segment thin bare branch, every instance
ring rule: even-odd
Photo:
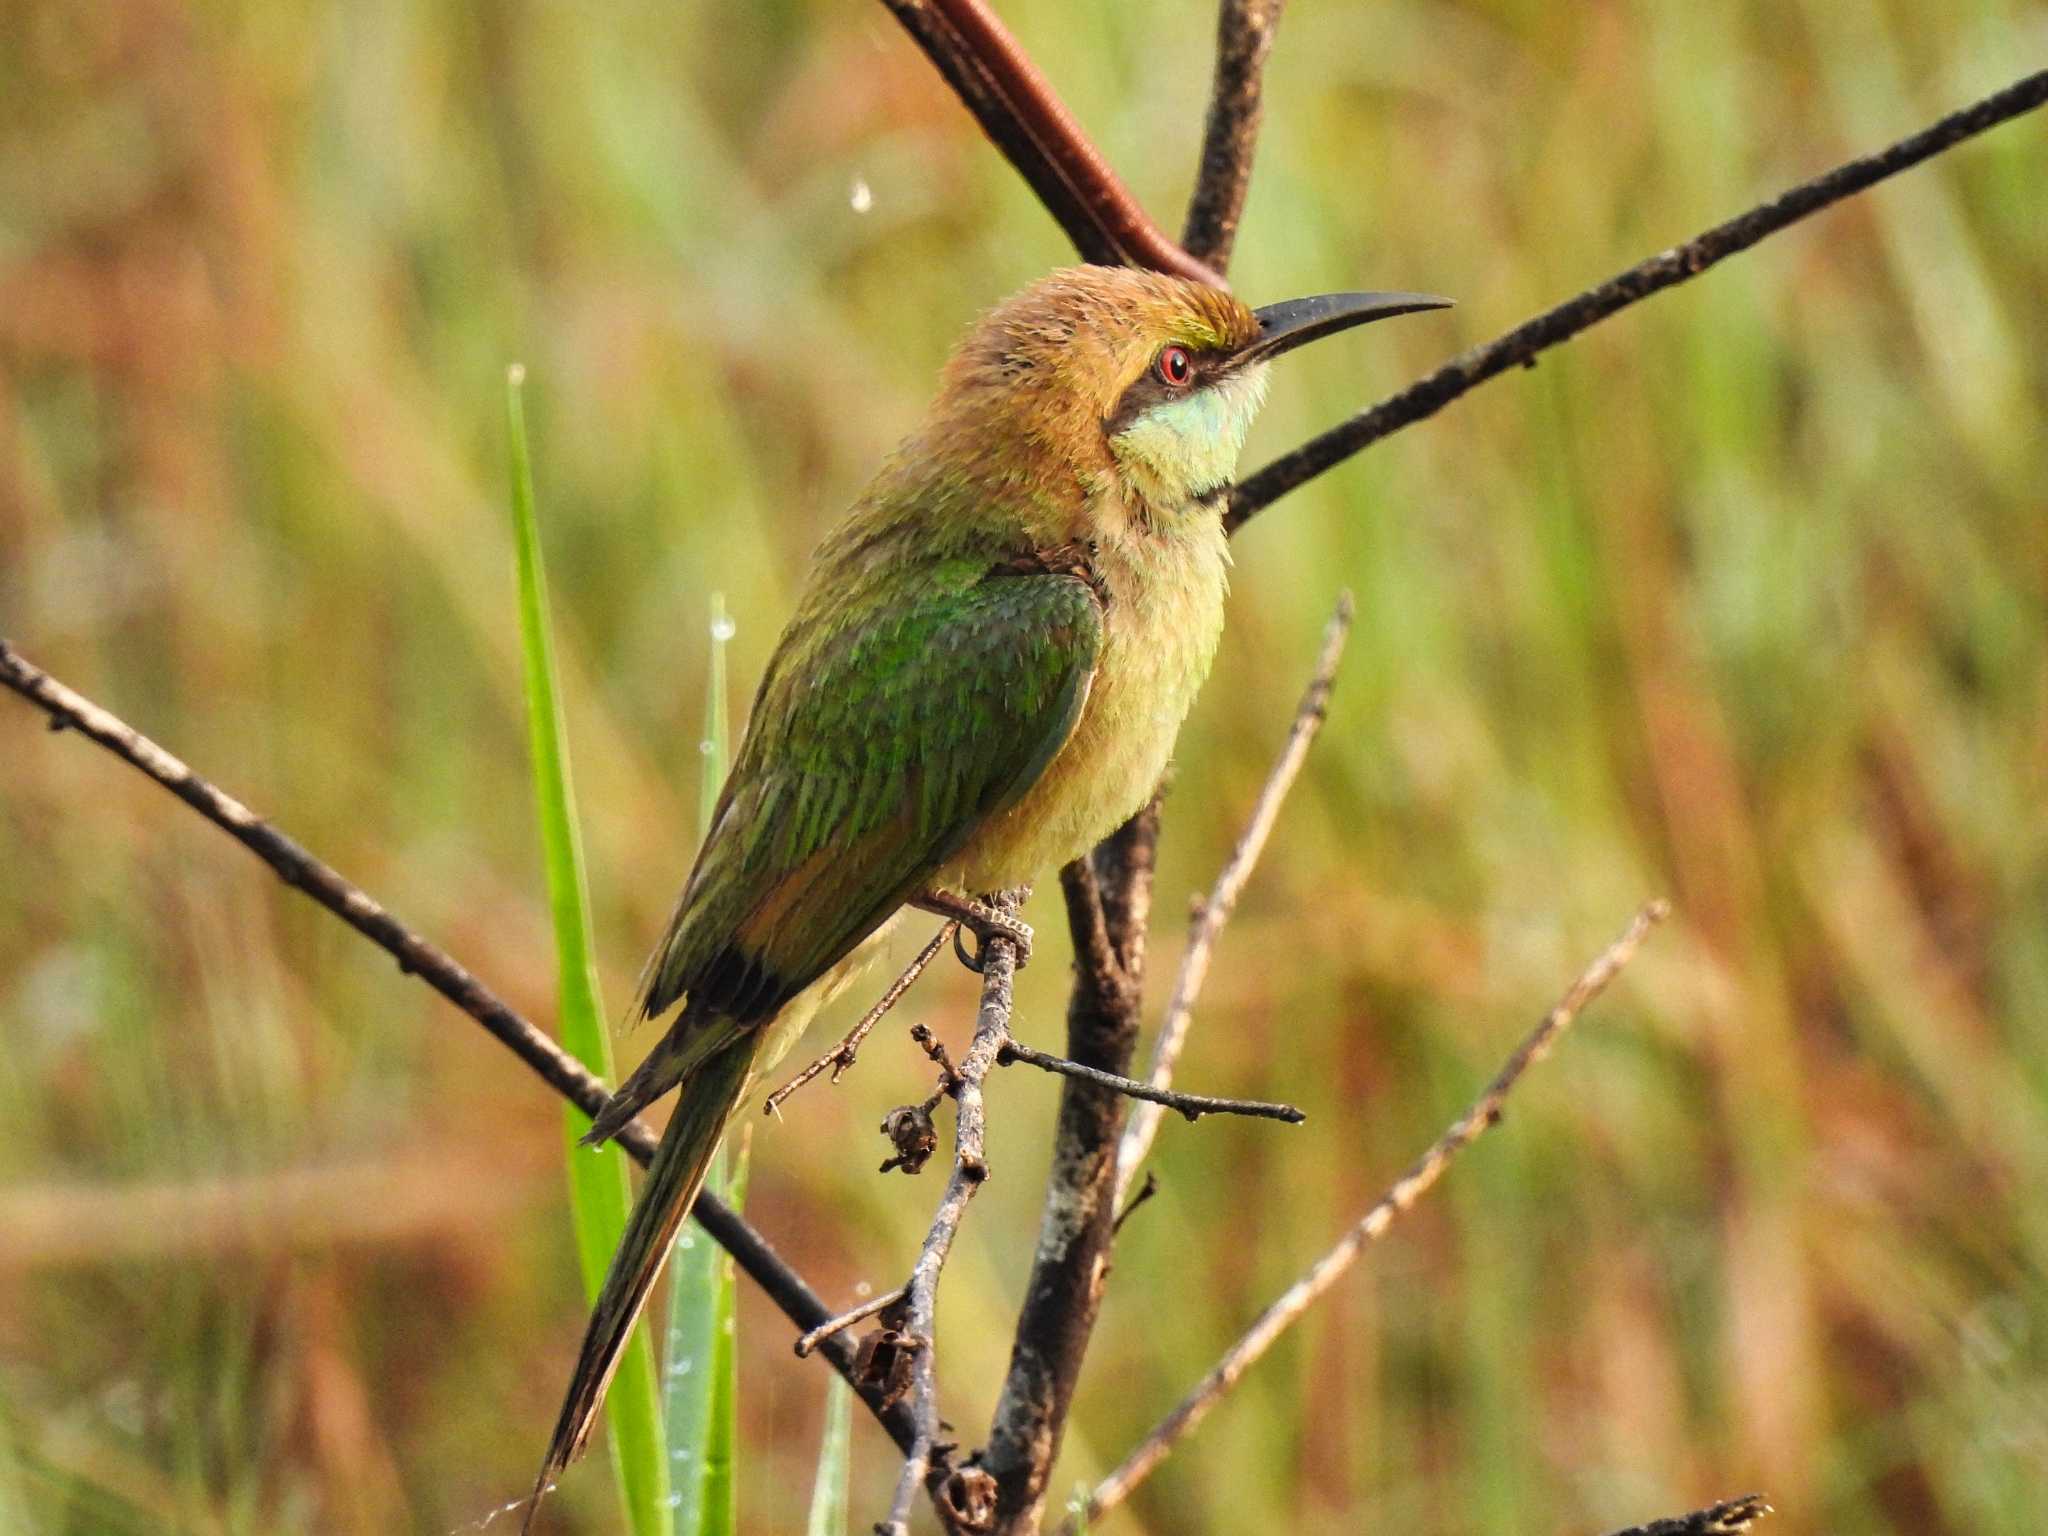
[[[1148,1171],[1143,1182],[1113,1220],[1113,1234],[1120,1234],[1125,1224],[1136,1211],[1156,1195],[1158,1188],[1158,1182],[1155,1176]]]
[[[1669,914],[1668,904],[1658,900],[1641,909],[1621,936],[1596,958],[1516,1050],[1471,1106],[1323,1257],[1272,1303],[1202,1379],[1089,1496],[1085,1513],[1090,1522],[1122,1502],[1287,1330],[1348,1271],[1365,1249],[1435,1185],[1452,1159],[1498,1121],[1507,1098],[1526,1071],[1546,1056],[1577,1016],[1627,964],[1649,931]],[[1069,1519],[1061,1536],[1072,1536],[1077,1523]]]
[[[1615,1532],[1610,1536],[1726,1536],[1745,1531],[1774,1511],[1761,1494],[1751,1494],[1676,1517],[1661,1519]]]
[[[1217,60],[1196,188],[1191,202],[1181,244],[1187,252],[1223,272],[1228,267],[1249,186],[1261,116],[1263,73],[1286,0],[1223,0],[1219,7]]]
[[[605,1085],[444,951],[423,938],[357,886],[121,719],[42,671],[0,639],[0,682],[44,712],[55,730],[73,729],[147,776],[255,853],[278,877],[351,926],[487,1030],[562,1096],[593,1117],[610,1096]],[[691,1214],[800,1330],[811,1330],[832,1316],[822,1300],[756,1229],[709,1192],[699,1195]],[[902,1406],[886,1407],[854,1378],[854,1352],[847,1340],[830,1338],[821,1352],[847,1377],[899,1445],[909,1446],[913,1428]],[[657,1139],[637,1121],[615,1139],[643,1167],[653,1156]]]
[[[1876,152],[1850,160],[1700,234],[1684,244],[1654,255],[1483,345],[1464,352],[1428,376],[1280,457],[1239,484],[1232,493],[1225,526],[1233,532],[1262,508],[1378,440],[1430,416],[1480,383],[1522,365],[1632,304],[1692,278],[1763,239],[1993,127],[2048,103],[2048,69],[2032,74]]]
[[[884,0],[1005,158],[1013,165],[1088,262],[1143,267],[1224,285],[1221,275],[1177,246],[1141,207],[1004,25],[982,0]]]
[[[1147,1079],[1155,1090],[1168,1088],[1184,1045],[1194,1008],[1208,975],[1214,946],[1268,840],[1280,810],[1321,727],[1353,619],[1353,602],[1349,591],[1341,593],[1326,628],[1315,669],[1300,700],[1286,740],[1255,803],[1250,819],[1210,892],[1193,913],[1189,942],[1154,1046]],[[1162,1110],[1140,1104],[1123,1131],[1118,1150],[1117,1187],[1119,1200],[1125,1196],[1158,1131]]]
[[[878,1022],[899,1002],[952,936],[959,924],[949,920],[899,974],[878,1000],[835,1047],[819,1057],[765,1099],[763,1109],[764,1114],[777,1114],[785,1100],[830,1067],[831,1082],[836,1084],[843,1073],[855,1064],[859,1047]],[[799,1346],[798,1353],[805,1354],[809,1351]]]
[[[1013,941],[994,933],[982,944],[982,994],[972,1039],[957,1065],[945,1064],[956,1109],[953,1167],[917,1260],[903,1289],[900,1327],[914,1352],[909,1399],[915,1435],[887,1518],[875,1529],[890,1536],[908,1536],[910,1512],[918,1489],[928,1481],[942,1483],[950,1469],[940,1456],[935,1364],[937,1286],[967,1206],[989,1175],[984,1153],[983,1083],[1007,1037],[1012,1006],[1016,953]],[[1021,902],[1006,895],[996,899],[998,913],[1012,918]]]
[[[904,1289],[899,1287],[880,1294],[843,1313],[838,1314],[799,1337],[794,1344],[794,1353],[800,1358],[809,1356],[823,1341],[860,1322],[897,1304],[904,1296]]]
[[[1305,1112],[1289,1104],[1178,1093],[1042,1052],[1011,1038],[1002,1045],[999,1064],[1021,1062],[1051,1073],[1084,1081],[1120,1095],[1178,1111],[1192,1121],[1206,1114],[1231,1114],[1297,1124],[1306,1120]]]

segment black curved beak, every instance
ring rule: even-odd
[[[1306,343],[1366,323],[1403,314],[1450,307],[1454,301],[1438,296],[1405,292],[1355,292],[1322,295],[1287,301],[1254,310],[1261,333],[1232,359],[1236,365],[1265,361]]]

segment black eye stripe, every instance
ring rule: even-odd
[[[1152,405],[1171,398],[1183,398],[1194,391],[1211,385],[1229,371],[1232,355],[1224,352],[1198,352],[1185,346],[1178,346],[1188,359],[1188,373],[1181,382],[1171,383],[1163,376],[1162,367],[1168,349],[1164,349],[1127,389],[1115,407],[1103,420],[1106,435],[1115,436]]]

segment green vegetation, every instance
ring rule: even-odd
[[[1639,309],[1282,502],[1242,534],[1224,651],[1183,742],[1162,853],[1154,1010],[1186,894],[1209,883],[1277,747],[1338,587],[1360,613],[1329,721],[1223,945],[1182,1073],[1188,1087],[1301,1102],[1307,1126],[1169,1121],[1154,1158],[1163,1189],[1126,1227],[1057,1489],[1098,1475],[1445,1122],[1580,965],[1646,896],[1672,896],[1676,917],[1439,1190],[1103,1532],[1237,1533],[1249,1508],[1291,1532],[1570,1536],[1762,1486],[1786,1534],[2031,1536],[2048,1467],[2048,432],[2048,122],[2017,123]],[[536,866],[498,381],[522,357],[543,462],[560,708],[578,760],[596,974],[624,998],[691,861],[708,672],[701,623],[714,587],[738,616],[730,672],[745,703],[815,540],[913,418],[968,316],[1068,252],[873,0],[624,0],[598,7],[280,0],[104,7],[24,0],[0,41],[0,633],[258,807],[543,1020],[557,1021],[554,927]],[[36,1533],[451,1534],[526,1491],[584,1318],[555,1101],[479,1031],[134,774],[0,701],[0,1488]],[[2042,27],[2034,0],[1739,6],[1338,3],[1290,8],[1235,279],[1254,301],[1344,286],[1429,287],[1461,306],[1298,361],[1253,436],[1251,464],[1584,283],[2011,76]],[[815,1083],[756,1126],[750,1211],[829,1299],[898,1283],[929,1217],[932,1182],[877,1177],[877,1121],[930,1078],[892,1020],[837,1088]],[[1208,8],[1179,0],[998,0],[1004,14],[1163,223],[1185,198],[1209,64]],[[985,1424],[1036,1222],[1055,1085],[1013,1073],[991,1083],[991,1167],[945,1281],[944,1405],[966,1441]],[[745,1532],[801,1530],[816,1478],[825,1370],[742,1284],[737,1502]],[[1068,972],[1050,892],[1018,999],[1023,1033],[1054,1042]],[[594,1452],[549,1506],[551,1533],[619,1531],[619,1496]],[[896,1459],[861,1414],[849,1443],[852,1528],[884,1509]],[[958,1039],[973,991],[947,964],[906,1005]]]
[[[826,1415],[812,1497],[805,1529],[806,1536],[845,1536],[849,1529],[848,1482],[853,1392],[843,1379],[835,1374],[828,1381]]]
[[[684,1536],[728,1536],[737,1526],[738,1389],[737,1288],[733,1262],[692,1223],[684,1223],[671,1258],[669,1311],[663,1367],[671,1478],[675,1481],[676,1529]],[[711,594],[710,645],[698,809],[699,843],[707,836],[730,757],[726,648],[734,631],[720,592]],[[744,1150],[733,1168],[729,1148],[718,1149],[705,1186],[737,1207],[744,1204],[746,1169]]]
[[[541,549],[523,405],[524,368],[515,365],[507,381],[507,407],[518,584],[518,612],[534,783],[558,968],[558,1016],[561,1041],[586,1067],[607,1080],[616,1081],[595,969],[585,868],[557,684],[547,583]],[[604,1411],[615,1472],[633,1536],[669,1536],[674,1527],[662,1418],[651,1344],[643,1327],[620,1362]],[[595,1300],[624,1228],[632,1196],[625,1156],[615,1145],[586,1149],[578,1144],[591,1122],[579,1109],[564,1109],[572,1221],[587,1299]]]

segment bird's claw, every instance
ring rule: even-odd
[[[1030,926],[998,910],[986,902],[944,893],[926,893],[911,904],[956,922],[953,940],[956,954],[961,963],[978,974],[983,973],[986,945],[991,938],[999,938],[1009,943],[1015,952],[1015,968],[1022,969],[1030,960],[1034,934]],[[972,932],[978,941],[975,951],[970,954],[962,938],[963,932]]]

